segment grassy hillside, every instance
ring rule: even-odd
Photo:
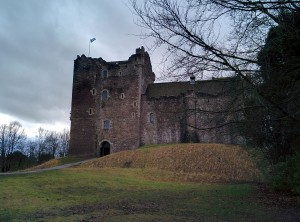
[[[125,168],[71,168],[55,171],[49,171],[37,174],[6,176],[0,177],[0,221],[10,222],[43,221],[56,222],[95,221],[164,221],[168,222],[179,221],[231,221],[235,222],[246,221],[297,221],[300,216],[299,208],[291,207],[278,199],[271,198],[253,184],[243,183],[210,184],[175,182],[162,182],[170,172],[151,169]],[[156,181],[146,179],[149,174],[156,175]]]
[[[173,145],[146,147],[137,150],[117,153],[92,161],[87,162],[79,167],[31,174],[0,176],[0,221],[28,222],[33,221],[65,221],[152,221],[231,221],[235,222],[242,221],[297,221],[300,216],[299,206],[291,206],[282,200],[265,191],[263,186],[241,181],[254,181],[260,175],[248,154],[237,146],[228,146],[212,144],[185,144],[181,145]],[[209,182],[229,182],[227,183],[190,183],[190,181]],[[49,165],[58,164],[71,159],[65,159]]]
[[[171,177],[165,179],[170,180],[181,180],[195,182],[227,182],[246,181],[251,182],[256,181],[260,181],[262,177],[254,162],[246,151],[238,146],[217,144],[176,144],[174,145],[166,145],[145,147],[135,150],[121,152],[113,154],[81,164],[79,167],[84,168],[102,168],[107,167],[130,168],[156,169],[174,172]]]

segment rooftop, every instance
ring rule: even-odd
[[[196,81],[194,85],[190,84],[191,83],[187,81],[185,82],[176,82],[158,83],[154,83],[149,85],[146,93],[148,97],[152,98],[169,97],[176,97],[193,90],[198,94],[204,94],[213,96],[217,96],[221,94],[228,93],[235,86],[235,82],[233,78],[218,78],[218,79],[198,81]]]

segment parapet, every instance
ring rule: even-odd
[[[137,48],[136,50],[136,54],[141,54],[145,53],[145,49],[142,45],[141,48]]]

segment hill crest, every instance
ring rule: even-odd
[[[186,181],[197,182],[239,182],[237,181],[257,182],[262,180],[262,176],[248,152],[243,149],[239,146],[218,144],[175,144],[173,145],[158,145],[150,147],[141,148],[134,150],[120,152],[86,162],[77,167],[84,168],[103,168],[107,167],[124,168],[134,168],[151,169],[154,174],[156,170],[170,171],[174,177],[184,177]]]

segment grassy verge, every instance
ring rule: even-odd
[[[235,184],[206,184],[175,182],[169,182],[165,180],[170,176],[168,171],[149,169],[127,168],[103,168],[99,169],[71,168],[63,170],[16,176],[9,176],[1,177],[0,184],[0,221],[280,221],[276,214],[279,210],[275,207],[266,206],[259,201],[256,186],[247,183]]]

